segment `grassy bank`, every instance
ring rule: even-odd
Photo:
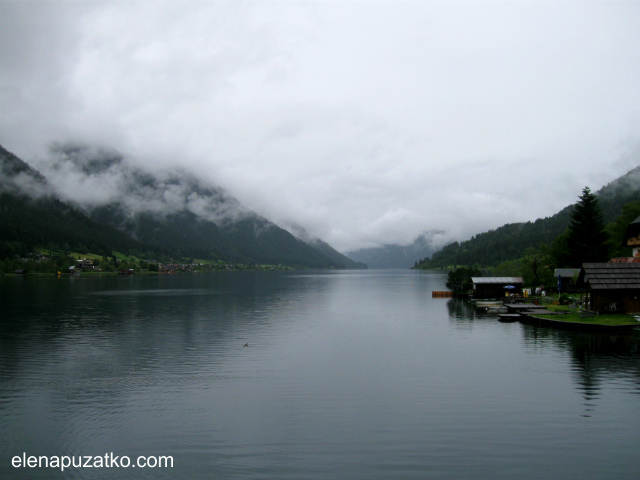
[[[547,309],[555,313],[552,314],[544,314],[532,313],[531,315],[545,320],[549,320],[557,322],[573,323],[577,324],[607,326],[636,326],[640,327],[640,323],[635,316],[624,314],[605,313],[603,314],[592,314],[588,313],[583,310],[564,305],[551,305],[546,305]]]
[[[579,312],[571,312],[559,315],[557,314],[548,315],[542,314],[532,314],[537,317],[549,320],[571,323],[576,323],[607,326],[640,326],[640,322],[633,317],[623,314],[603,314],[585,317]]]

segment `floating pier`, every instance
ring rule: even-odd
[[[449,298],[453,297],[453,292],[451,291],[432,291],[432,298]]]

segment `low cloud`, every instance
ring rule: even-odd
[[[89,211],[102,206],[118,204],[130,215],[146,212],[163,215],[186,211],[217,224],[238,220],[249,214],[248,210],[227,193],[198,179],[191,173],[179,168],[163,169],[152,171],[145,166],[137,165],[131,160],[112,149],[74,144],[54,144],[50,150],[50,154],[41,161],[39,166],[59,196],[72,202]]]
[[[134,208],[187,208],[223,218],[227,212],[207,212],[206,202],[171,182],[171,172],[181,168],[206,185],[217,185],[252,210],[281,225],[298,225],[342,251],[388,243],[408,244],[423,232],[437,230],[455,241],[506,223],[549,216],[576,200],[586,184],[594,191],[639,164],[640,99],[637,80],[640,76],[640,4],[632,2],[219,2],[4,2],[0,3],[0,42],[13,48],[0,50],[0,143],[28,161],[49,162],[46,146],[55,141],[107,146],[123,153],[126,166],[113,165],[100,174],[90,175],[70,163],[47,169],[65,194],[91,205],[121,199]],[[163,185],[160,196],[143,189],[127,194],[127,177],[136,173],[155,176]],[[240,210],[229,200],[228,211]]]

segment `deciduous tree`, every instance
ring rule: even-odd
[[[446,286],[455,293],[459,293],[473,289],[472,277],[481,277],[481,272],[475,268],[470,268],[460,267],[448,273],[448,279]]]

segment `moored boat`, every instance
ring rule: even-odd
[[[520,314],[503,313],[498,315],[500,323],[501,322],[506,323],[510,323],[518,321],[520,318]]]

